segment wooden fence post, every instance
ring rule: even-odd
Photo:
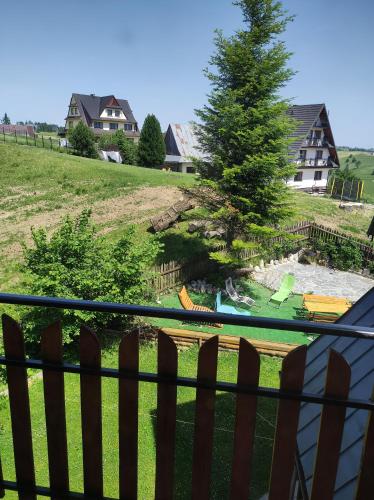
[[[174,472],[175,450],[176,418],[177,388],[176,384],[171,384],[159,383],[157,390],[157,419],[156,442],[156,467],[155,500],[172,500],[174,496]],[[176,346],[173,340],[165,333],[159,331],[158,336],[158,375],[173,379],[177,378],[178,355]]]
[[[269,492],[269,500],[289,500],[291,493],[292,479],[295,467],[295,460],[297,445],[297,433],[300,405],[300,401],[284,400],[280,400],[278,404],[277,422],[273,450],[273,456],[271,470],[271,476]],[[284,391],[289,391],[295,393],[301,393],[303,388],[305,366],[307,349],[305,345],[299,347],[288,354],[282,363],[281,380],[280,388]]]
[[[236,394],[236,410],[234,439],[233,458],[231,470],[231,483],[230,500],[247,500],[249,496],[249,489],[255,431],[257,401],[257,397],[253,395]],[[246,340],[242,338],[240,340],[238,366],[237,384],[245,386],[258,386],[260,365],[260,356],[256,349]]]
[[[138,496],[137,488],[138,476],[138,409],[139,383],[137,379],[132,380],[123,378],[120,378],[118,382],[119,386],[119,486],[121,499],[136,499]],[[120,344],[119,351],[119,370],[136,374],[139,372],[139,339],[138,332],[135,331],[130,334],[124,336]]]
[[[322,409],[319,434],[310,500],[332,499],[333,495],[339,460],[339,455],[341,444],[345,420],[346,408],[332,405],[326,405]],[[329,356],[324,396],[344,399],[348,398],[350,385],[350,367],[342,355],[331,349]]]
[[[81,392],[81,407],[83,454],[84,492],[87,496],[103,497],[102,431],[101,381],[100,375],[80,374]],[[101,367],[101,357],[99,340],[95,334],[86,327],[82,327],[80,333],[80,365],[85,368],[98,369]]]
[[[19,500],[36,500],[36,494],[31,492],[35,489],[35,473],[33,453],[30,406],[27,376],[27,371],[25,367],[7,366],[7,379],[9,394],[9,399],[13,440],[14,456],[17,482],[19,487],[32,491],[25,493],[20,491],[19,496]],[[4,314],[2,318],[5,358],[25,361],[25,354],[23,334],[19,326],[13,319]]]
[[[65,407],[64,375],[62,372],[45,370],[43,373],[43,379],[46,423],[48,450],[48,455],[50,486],[57,494],[50,498],[57,500],[69,491],[69,479],[66,426]],[[41,348],[43,361],[56,364],[62,364],[63,360],[62,332],[60,322],[52,325],[42,332]]]
[[[199,388],[196,392],[195,429],[193,452],[192,481],[192,500],[209,500],[210,496],[211,470],[212,464],[214,422],[215,396],[215,389],[205,389]],[[217,374],[218,336],[216,335],[203,344],[199,352],[197,380],[208,382],[215,382]]]

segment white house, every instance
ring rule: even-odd
[[[96,135],[107,133],[113,133],[117,130],[123,130],[125,134],[128,138],[138,142],[140,136],[137,122],[127,100],[118,99],[113,95],[100,97],[93,94],[87,95],[73,93],[70,100],[65,128],[68,130],[74,127],[81,121],[86,125],[91,128]]]
[[[313,104],[311,105],[295,105],[290,107],[288,111],[289,116],[293,117],[299,124],[292,136],[295,140],[290,147],[291,161],[295,162],[298,169],[296,175],[287,181],[289,185],[296,188],[311,191],[322,191],[326,188],[329,172],[333,169],[340,168],[339,160],[328,115],[325,104]]]

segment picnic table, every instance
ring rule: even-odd
[[[303,304],[305,309],[307,310],[309,319],[316,321],[334,321],[346,312],[351,306],[351,302],[344,298],[340,298],[310,294],[303,294]]]

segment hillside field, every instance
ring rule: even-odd
[[[370,203],[374,204],[374,156],[366,152],[339,151],[339,157],[341,161],[341,167],[344,168],[346,162],[349,155],[353,154],[352,155],[358,159],[361,163],[360,167],[354,171],[358,178],[362,179],[364,182],[364,200]]]
[[[0,290],[5,291],[20,291],[18,265],[22,257],[22,242],[30,242],[30,228],[46,226],[51,232],[65,214],[75,215],[85,208],[91,208],[94,220],[105,237],[115,240],[120,237],[124,227],[130,223],[137,224],[140,239],[146,237],[149,224],[149,218],[161,212],[181,198],[182,194],[179,188],[191,186],[195,183],[195,176],[138,167],[120,165],[82,158],[32,147],[0,143],[0,256],[2,263],[0,270]],[[369,206],[355,213],[342,211],[338,206],[338,202],[326,198],[314,197],[301,193],[292,193],[295,215],[283,223],[288,225],[303,220],[312,220],[364,238],[371,218],[374,214],[374,206]],[[183,221],[174,228],[163,233],[166,254],[164,260],[178,259],[201,251],[208,242],[186,233],[187,221]]]

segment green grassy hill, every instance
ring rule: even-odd
[[[0,268],[0,286],[4,289],[12,289],[16,284],[16,264],[21,254],[21,243],[30,237],[30,228],[44,226],[52,229],[65,214],[77,214],[85,208],[92,208],[94,220],[104,233],[118,233],[124,225],[131,223],[143,224],[146,228],[150,217],[164,210],[180,198],[181,193],[178,187],[191,185],[194,181],[194,177],[176,173],[131,166],[120,165],[63,154],[32,147],[6,144],[0,144],[0,256],[3,264]]]
[[[339,155],[341,162],[341,169],[345,166],[347,159],[351,154],[359,160],[360,160],[361,164],[359,168],[355,170],[356,176],[364,181],[364,199],[369,203],[374,204],[374,156],[370,154],[365,152],[361,152],[341,151]]]
[[[2,263],[0,270],[0,289],[4,291],[18,290],[19,284],[17,267],[22,255],[21,244],[30,240],[30,228],[45,226],[51,231],[65,214],[77,214],[85,208],[91,208],[95,222],[108,239],[114,240],[118,238],[127,224],[132,223],[137,225],[140,238],[144,238],[149,224],[149,218],[161,212],[181,198],[180,187],[188,187],[195,183],[195,176],[130,166],[120,165],[82,158],[37,148],[10,144],[0,144],[0,256]],[[303,220],[311,220],[363,238],[374,213],[373,206],[355,213],[341,210],[337,201],[308,195],[292,191],[292,203],[295,208],[295,215],[283,223],[287,225]],[[188,220],[163,233],[166,254],[164,260],[180,259],[201,252],[209,242],[187,232]],[[190,212],[186,218],[194,217]]]

